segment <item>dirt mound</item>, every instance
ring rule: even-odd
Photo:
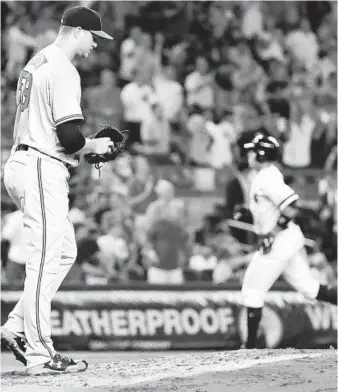
[[[231,390],[231,392],[257,392],[284,391],[305,392],[336,391],[336,378],[337,356],[336,350],[303,350],[287,349],[285,350],[250,350],[195,352],[163,354],[145,355],[139,352],[130,352],[130,357],[117,360],[109,361],[109,358],[116,358],[115,353],[107,353],[106,357],[98,363],[91,364],[86,372],[77,374],[41,376],[28,376],[22,371],[15,371],[2,373],[2,392],[42,391],[47,392],[83,392],[137,392],[164,392],[176,390],[183,392],[191,391],[196,392],[218,392],[224,390]],[[90,357],[96,353],[89,353],[83,356],[90,362]]]

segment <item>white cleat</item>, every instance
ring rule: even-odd
[[[77,373],[85,371],[88,367],[88,363],[84,360],[80,360],[76,361],[70,358],[64,356],[58,353],[56,353],[54,357],[49,361],[41,365],[38,365],[27,369],[27,374],[32,375],[56,374]]]

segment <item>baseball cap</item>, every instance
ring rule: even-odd
[[[75,27],[81,27],[82,29],[90,31],[93,34],[105,39],[109,39],[112,40],[113,38],[102,30],[102,23],[100,15],[95,11],[86,7],[78,6],[67,9],[64,13],[61,20],[61,24],[66,26]]]

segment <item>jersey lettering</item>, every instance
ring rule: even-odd
[[[27,108],[29,104],[33,81],[33,77],[32,73],[28,72],[27,70],[23,70],[20,75],[18,86],[18,100],[17,104],[21,113]],[[37,55],[30,60],[27,66],[34,67],[34,70],[37,70],[41,66],[48,62],[46,58],[42,53],[38,53]]]
[[[20,132],[20,123],[22,120],[21,116],[27,113],[23,114],[28,107],[28,111],[30,102],[33,84],[33,73],[44,64],[47,63],[47,59],[41,52],[31,59],[25,68],[20,74],[17,86],[16,99],[17,108],[15,120],[13,137],[16,143],[18,143],[21,137]]]
[[[18,102],[19,110],[22,112],[27,108],[30,100],[31,88],[32,90],[33,75],[27,71],[23,70],[20,75],[18,86],[19,87],[18,92]]]

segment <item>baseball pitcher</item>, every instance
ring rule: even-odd
[[[88,162],[97,164],[114,159],[124,146],[114,142],[108,127],[89,138],[85,138],[81,132],[83,116],[80,104],[81,97],[80,78],[78,72],[72,63],[77,56],[87,58],[92,50],[97,47],[96,38],[113,39],[102,30],[101,16],[96,12],[86,7],[75,7],[67,10],[62,17],[60,30],[55,42],[38,52],[28,63],[21,72],[17,87],[17,108],[14,129],[14,144],[9,158],[4,169],[4,182],[9,194],[23,214],[26,263],[26,275],[24,289],[20,299],[1,330],[1,342],[12,350],[17,359],[25,364],[30,374],[85,371],[88,364],[84,361],[75,361],[56,352],[51,337],[51,301],[75,260],[77,252],[73,226],[68,215],[68,189],[69,168],[79,165],[79,157],[83,154]],[[115,129],[118,143],[123,140],[123,135]]]

